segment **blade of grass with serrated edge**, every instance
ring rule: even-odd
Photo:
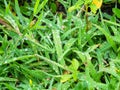
[[[95,24],[92,25],[94,26],[100,30],[105,36],[108,42],[114,50],[116,53],[117,47],[112,37],[109,33],[106,33],[108,32],[103,29],[105,28],[102,28],[99,26]]]
[[[52,30],[54,43],[55,45],[57,56],[58,60],[59,60],[59,59],[63,53],[62,47],[62,43],[60,37],[59,31],[57,30]],[[60,60],[62,61],[58,61],[59,63],[63,65],[65,65],[64,59]]]

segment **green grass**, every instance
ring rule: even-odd
[[[95,14],[88,12],[89,16],[88,19],[90,23],[86,23],[86,19],[84,13],[78,14],[79,8],[71,12],[67,12],[68,8],[75,4],[78,0],[66,0],[68,1],[59,0],[65,8],[66,12],[65,14],[60,12],[55,11],[56,8],[53,13],[49,6],[50,1],[46,0],[40,1],[42,0],[32,0],[31,2],[27,2],[27,0],[20,2],[17,0],[1,0],[0,3],[0,89],[3,90],[119,90],[120,88],[120,39],[119,41],[120,35],[120,31],[119,18],[117,18],[115,14],[111,15],[105,14],[100,10]],[[88,25],[89,27],[88,31],[85,30]],[[109,17],[105,16],[108,15]]]

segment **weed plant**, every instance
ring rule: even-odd
[[[0,0],[0,89],[3,90],[120,90],[120,30],[119,17],[115,17],[117,16],[115,8],[113,15],[111,15],[104,13],[99,9],[95,15],[91,12],[87,12],[88,16],[88,24],[86,21],[86,17],[84,11],[80,12],[81,8],[68,13],[68,9],[78,1],[76,0],[58,0],[64,8],[65,12],[58,12],[56,3],[52,2],[52,0],[48,3],[48,0],[21,0],[23,1],[17,0]],[[54,6],[49,6],[52,4]]]

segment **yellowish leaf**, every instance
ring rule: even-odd
[[[29,84],[32,86],[33,83],[31,79],[29,79]]]
[[[97,9],[99,9],[102,5],[103,0],[93,0],[92,2],[95,6],[96,4]]]
[[[34,20],[30,22],[30,27],[34,26],[36,22],[36,20]]]

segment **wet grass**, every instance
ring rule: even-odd
[[[60,0],[66,11],[66,13],[60,12],[53,13],[50,8],[48,4],[48,0],[41,1],[39,0],[29,2],[25,1],[21,3],[16,0],[12,1],[2,0],[0,3],[0,63],[0,86],[1,90],[119,90],[120,88],[120,60],[119,62],[120,56],[120,30],[119,19],[115,15],[111,15],[105,14],[100,10],[95,14],[88,12],[89,16],[88,19],[90,23],[86,23],[86,19],[84,13],[77,11],[78,10],[71,12],[67,12],[67,10],[71,5],[71,0],[67,2]],[[86,32],[86,27],[89,29]],[[72,6],[75,2],[72,2]]]

